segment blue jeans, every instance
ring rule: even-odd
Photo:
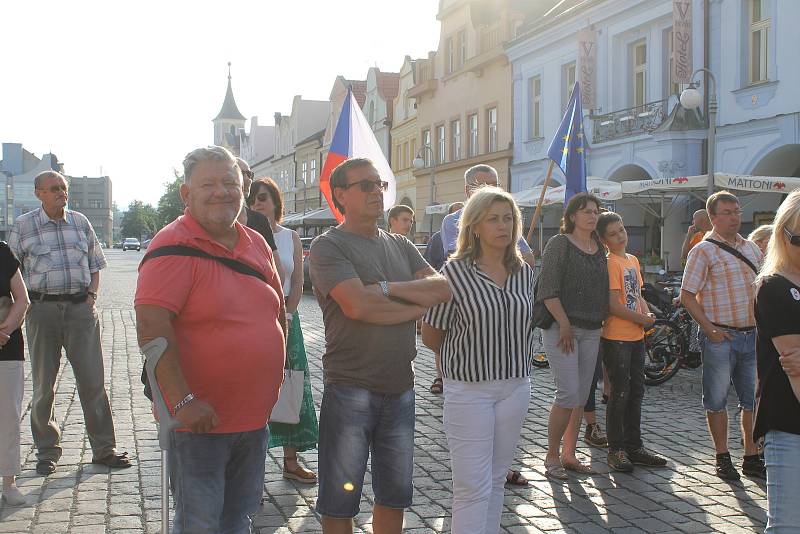
[[[415,407],[413,388],[396,395],[375,393],[357,386],[341,384],[325,384],[320,414],[319,462],[318,466],[319,490],[316,509],[319,514],[334,518],[351,518],[359,513],[362,489],[368,459],[371,454],[371,472],[376,504],[395,509],[408,508],[412,502],[412,489]]]
[[[798,498],[800,494],[800,435],[771,430],[765,435],[764,450],[764,455],[767,472],[767,489],[768,505],[766,534],[800,534],[800,508]]]
[[[739,405],[743,410],[750,411],[754,409],[755,398],[756,368],[755,341],[756,334],[755,330],[744,332],[733,330],[724,330],[733,339],[724,339],[720,342],[710,342],[706,336],[701,334],[703,341],[703,404],[706,412],[721,412],[726,410],[728,392],[732,383],[739,399]]]
[[[224,434],[196,434],[188,432],[172,432],[172,448],[169,452],[169,470],[175,510],[172,534],[249,534],[251,523],[249,516],[256,512],[263,494],[264,470],[268,436],[267,427],[253,431]]]

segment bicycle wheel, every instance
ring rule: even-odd
[[[544,348],[541,329],[535,327],[534,332],[534,342],[533,353],[531,359],[531,363],[534,367],[541,368],[546,368],[550,366],[546,356]]]
[[[686,340],[680,328],[674,323],[668,320],[658,319],[646,333],[645,340],[645,363],[644,367],[645,377],[645,383],[649,385],[656,385],[664,383],[675,375],[680,368],[680,359],[686,349]]]

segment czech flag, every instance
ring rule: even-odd
[[[396,181],[392,171],[368,122],[352,93],[352,89],[348,89],[348,93],[344,101],[328,154],[320,176],[320,189],[337,221],[341,222],[345,218],[334,206],[330,180],[332,172],[341,162],[347,159],[356,157],[367,158],[372,161],[382,180],[389,183],[389,188],[384,194],[384,208],[389,209],[394,205],[396,197]]]

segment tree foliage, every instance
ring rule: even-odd
[[[159,219],[159,213],[154,207],[139,200],[134,200],[129,206],[127,211],[123,215],[121,226],[122,238],[133,237],[139,239],[144,239],[152,237],[161,227]]]
[[[157,210],[159,218],[159,228],[165,226],[173,221],[184,212],[184,204],[180,196],[180,186],[184,181],[184,177],[176,171],[174,171],[175,177],[173,181],[164,183],[165,191],[159,199]]]

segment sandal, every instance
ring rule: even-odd
[[[91,462],[93,464],[103,465],[112,468],[128,468],[133,466],[130,460],[127,456],[127,452],[119,453],[114,452],[102,458],[98,459],[93,458]]]
[[[589,475],[598,474],[592,467],[579,462],[575,464],[569,463],[563,465],[564,469],[580,474]]]
[[[546,477],[554,480],[565,481],[569,479],[569,477],[566,471],[559,461],[558,463],[545,464],[545,475]]]
[[[443,379],[440,377],[435,378],[430,387],[429,390],[432,394],[439,395],[443,394]]]
[[[524,477],[520,471],[516,470],[508,470],[506,478],[506,484],[517,486],[529,486],[529,481]]]
[[[286,466],[286,458],[284,458],[283,473],[283,479],[292,480],[304,484],[315,484],[317,481],[317,475],[313,472],[304,468],[298,464],[296,468],[292,470],[288,470]],[[296,456],[293,458],[288,458],[297,461]]]

